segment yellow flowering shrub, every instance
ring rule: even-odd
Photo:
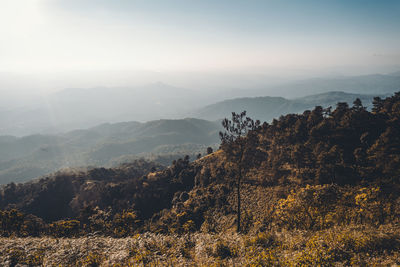
[[[118,237],[121,237],[133,234],[135,231],[140,221],[137,217],[136,213],[134,211],[130,210],[124,210],[124,211],[115,215],[112,222],[113,227],[114,235]]]
[[[332,185],[317,185],[313,186],[307,185],[306,187],[291,191],[287,197],[278,201],[274,214],[274,218],[278,225],[285,226],[289,228],[312,229],[323,229],[332,226],[335,220],[334,218],[335,204],[339,196],[339,192],[336,186]]]

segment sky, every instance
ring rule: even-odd
[[[400,1],[392,0],[373,1],[367,0],[307,0],[301,1],[261,0],[75,0],[0,0],[0,73],[31,73],[140,70],[160,72],[167,71],[210,71],[273,68],[331,68],[337,66],[400,66]]]

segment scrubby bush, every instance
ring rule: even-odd
[[[380,225],[386,222],[395,222],[399,212],[395,209],[395,197],[388,194],[383,194],[380,188],[376,186],[360,187],[340,187],[336,185],[308,185],[305,187],[292,189],[288,196],[279,200],[274,213],[274,221],[277,225],[293,229],[324,229],[338,225],[345,225],[357,223],[363,223],[375,225]]]
[[[233,255],[232,251],[228,244],[220,240],[216,242],[213,247],[213,256],[218,258],[223,259],[230,257],[234,256]]]
[[[114,236],[119,237],[123,237],[125,236],[134,234],[140,222],[134,210],[125,210],[120,213],[115,214],[112,223],[111,228],[112,226]]]
[[[72,237],[77,236],[79,235],[80,227],[80,222],[77,220],[60,220],[62,221],[57,221],[49,225],[49,231],[50,235],[57,237]]]
[[[289,228],[312,229],[322,229],[331,226],[335,223],[335,205],[340,197],[340,193],[337,186],[331,185],[321,185],[311,186],[307,185],[306,187],[291,191],[291,193],[285,198],[280,200],[277,205],[274,216],[278,224]]]

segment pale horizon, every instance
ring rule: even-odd
[[[182,118],[195,115],[197,109],[228,99],[246,97],[277,96],[289,99],[336,91],[366,95],[379,95],[392,93],[400,89],[400,34],[400,1],[345,0],[332,1],[224,0],[217,1],[157,0],[0,0],[0,109],[2,113],[0,133],[20,135],[86,128],[103,122],[142,121],[164,118]],[[392,76],[369,75],[398,73]]]
[[[278,1],[206,1],[192,2],[175,0],[169,1],[42,0],[3,0],[0,5],[0,72],[23,73],[64,73],[82,71],[138,70],[160,72],[181,72],[228,71],[262,67],[279,69],[294,68],[328,69],[340,66],[369,66],[376,69],[400,66],[400,37],[398,33],[400,4],[396,1],[336,1],[332,2],[308,1],[291,1],[283,3]]]

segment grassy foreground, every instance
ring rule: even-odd
[[[181,266],[309,266],[313,265],[328,266],[346,266],[350,265],[365,266],[398,266],[400,262],[400,225],[384,225],[378,228],[364,226],[360,226],[334,227],[326,230],[316,231],[299,231],[265,232],[243,235],[234,233],[214,234],[198,233],[182,235],[166,235],[147,233],[127,238],[92,237],[72,238],[0,238],[0,266],[26,265],[31,266]]]

